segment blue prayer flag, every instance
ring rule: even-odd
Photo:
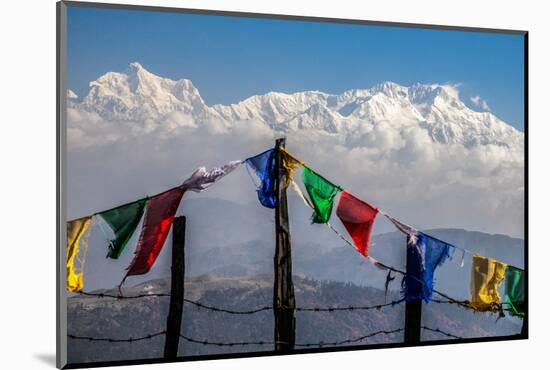
[[[275,156],[276,152],[274,148],[252,157],[248,158],[245,162],[254,170],[260,181],[257,191],[259,200],[262,205],[269,208],[274,208],[276,203],[275,188],[275,184],[276,178],[275,173],[276,165]]]
[[[406,274],[401,284],[405,294],[405,300],[408,302],[416,302],[422,300],[428,303],[433,293],[434,273],[436,267],[440,266],[451,256],[454,251],[453,246],[449,244],[419,232],[415,237],[408,236],[407,241],[407,257]]]

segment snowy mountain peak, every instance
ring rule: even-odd
[[[134,62],[130,63],[130,69],[134,70],[135,71],[144,70],[144,69],[140,63],[136,61],[137,62]]]
[[[139,62],[132,62],[124,73],[108,72],[91,82],[89,90],[87,94],[80,103],[72,104],[77,108],[87,111],[94,112],[106,119],[119,121],[130,120],[140,121],[150,119],[158,119],[167,114],[174,111],[180,111],[187,114],[191,114],[208,109],[198,91],[191,81],[183,79],[176,81],[158,76],[148,71]]]
[[[318,91],[308,91],[293,93],[272,92],[252,96],[235,104],[207,106],[197,88],[187,79],[174,80],[161,77],[150,72],[137,62],[133,62],[125,72],[109,72],[91,82],[89,91],[81,101],[74,98],[68,99],[69,108],[96,113],[103,119],[111,121],[164,122],[169,113],[178,112],[184,113],[183,119],[193,122],[175,122],[176,126],[196,126],[206,121],[222,121],[228,128],[236,121],[254,121],[280,132],[290,132],[294,130],[316,130],[327,134],[352,135],[367,138],[377,125],[387,124],[397,130],[406,130],[412,127],[418,127],[426,131],[435,143],[457,143],[467,146],[491,144],[507,147],[523,146],[523,134],[490,113],[474,111],[463,103],[456,86],[445,84],[416,84],[406,87],[390,81],[377,84],[372,88],[347,90],[341,94],[329,94]]]
[[[77,94],[73,91],[69,89],[67,89],[67,99],[71,100],[72,99],[78,99],[78,98]]]
[[[378,93],[382,93],[390,97],[395,98],[406,98],[408,95],[408,88],[400,85],[390,81],[380,83],[374,86],[371,90],[373,94]]]

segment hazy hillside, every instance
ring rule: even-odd
[[[186,253],[186,277],[194,277],[207,274],[220,277],[273,275],[274,228],[272,211],[254,204],[243,204],[217,199],[199,198],[183,201],[182,210],[187,216]],[[291,198],[290,218],[291,222],[293,267],[294,274],[320,280],[348,282],[363,286],[384,287],[385,273],[373,267],[359,254],[324,225],[311,225],[309,221],[310,210]],[[434,236],[460,247],[495,258],[519,267],[523,267],[523,240],[502,235],[469,231],[458,229],[437,229],[425,231]],[[91,237],[85,274],[87,290],[110,287],[121,281],[124,270],[128,265],[133,254],[130,246],[118,261],[105,259],[105,238],[98,232]],[[458,249],[452,259],[436,272],[436,286],[454,295],[467,298],[469,290],[471,254],[465,254],[464,267],[460,267],[463,254]],[[401,268],[405,267],[405,236],[399,232],[392,231],[373,236],[370,254],[384,263]],[[128,281],[130,285],[167,276],[170,270],[171,251],[169,238],[151,273],[143,276],[133,277]],[[383,217],[377,217],[375,227],[380,230],[395,230]],[[345,235],[345,231],[336,217],[332,224]],[[399,290],[399,278],[390,287]]]
[[[309,225],[307,214],[295,214],[302,211],[292,209],[293,214],[291,231],[293,231],[293,273],[318,280],[328,280],[352,283],[365,286],[382,287],[385,280],[385,273],[373,267],[353,248],[341,240],[323,225]],[[269,222],[262,223],[255,221],[263,233],[262,238],[252,239],[235,244],[224,243],[194,246],[189,242],[186,263],[186,276],[198,276],[206,274],[228,277],[243,276],[255,276],[261,274],[272,274],[274,246],[271,236],[273,232],[273,224]],[[524,264],[524,240],[496,234],[489,234],[458,229],[432,229],[425,232],[454,245],[522,268]],[[468,252],[464,256],[464,263],[461,267],[463,254],[460,250],[456,250],[451,260],[436,272],[437,286],[452,295],[467,298],[469,291],[471,260],[472,256]],[[399,232],[390,232],[373,236],[370,254],[384,263],[403,269],[405,265],[405,236]],[[197,199],[193,204],[198,209],[203,200]],[[391,288],[399,290],[399,284],[394,282]],[[211,227],[209,232],[215,232],[216,228]],[[228,239],[232,238],[229,232]],[[201,233],[201,238],[206,239]],[[246,220],[243,216],[240,220]],[[335,226],[339,226],[336,220]]]

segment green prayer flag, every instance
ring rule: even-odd
[[[511,315],[523,317],[525,314],[525,286],[524,271],[514,267],[508,265],[505,275],[505,301],[510,305]]]
[[[309,196],[311,202],[314,207],[314,213],[312,216],[312,223],[327,223],[330,218],[334,200],[335,197],[341,189],[337,186],[331,183],[319,175],[308,168],[304,166],[302,173],[302,180]]]
[[[117,259],[120,255],[133,234],[142,217],[147,202],[147,198],[145,198],[135,202],[103,212],[99,214],[111,228],[115,235],[115,239],[110,241],[109,250],[107,256],[108,258]]]

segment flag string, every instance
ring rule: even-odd
[[[327,180],[322,176],[312,169],[302,161],[290,153],[284,148],[278,148],[286,154],[303,165],[303,166],[308,168],[322,178],[329,182],[331,181]],[[293,187],[308,206],[313,209],[312,205],[309,202],[305,197],[303,193],[299,187],[295,182]],[[467,253],[471,255],[479,254],[470,250],[447,243],[443,241],[446,245],[447,244],[456,249],[460,250],[464,253]],[[392,220],[393,218],[386,212],[382,209],[378,208],[378,212],[380,213],[393,222]],[[517,269],[523,271],[524,269],[514,266],[508,263],[507,265]],[[430,235],[426,233],[423,233],[433,239],[440,241],[441,240]],[[342,190],[344,189],[337,184],[338,189]],[[416,231],[418,229],[412,228]],[[350,242],[346,240],[346,242]]]

